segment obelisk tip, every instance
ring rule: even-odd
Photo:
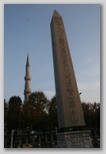
[[[58,10],[54,10],[53,14],[53,18],[54,16],[57,17],[55,16],[60,17],[62,16],[56,11]]]

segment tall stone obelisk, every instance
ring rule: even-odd
[[[59,128],[73,127],[76,126],[83,126],[85,125],[83,113],[80,99],[76,81],[71,57],[69,49],[64,26],[62,18],[57,11],[54,11],[51,23],[51,30],[52,42],[53,54],[54,68],[55,76],[56,94],[57,99],[58,117],[58,122]]]
[[[70,131],[69,127],[74,128],[78,128],[85,125],[84,117],[78,90],[74,72],[72,61],[69,49],[64,26],[62,18],[59,13],[55,10],[53,14],[53,15],[51,23],[51,29],[52,45],[53,51],[54,71],[55,76],[56,94],[57,104],[58,122],[58,126],[62,131],[59,133],[57,133],[57,147],[62,148],[66,148],[64,147],[71,148],[91,148],[92,146],[91,140],[90,137],[90,131],[76,131],[74,130]]]

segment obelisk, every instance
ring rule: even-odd
[[[52,20],[51,23],[51,28],[52,44],[53,54],[54,70],[55,76],[56,94],[57,101],[58,117],[58,127],[60,128],[64,128],[78,126],[84,126],[85,124],[81,103],[77,86],[74,70],[70,53],[67,40],[64,26],[62,18],[59,13],[55,10],[53,14]]]
[[[52,47],[53,54],[54,70],[55,77],[56,97],[57,104],[58,122],[59,131],[57,134],[57,147],[62,148],[92,148],[92,144],[90,136],[90,130],[81,130],[78,128],[82,128],[79,126],[84,126],[85,124],[83,112],[80,99],[76,81],[74,70],[70,53],[66,36],[65,30],[62,18],[59,13],[55,10],[52,17],[51,26]]]

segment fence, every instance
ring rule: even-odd
[[[57,143],[56,133],[55,131],[53,132],[45,132],[33,133],[28,136],[28,134],[23,132],[22,134],[22,132],[17,134],[17,135],[14,136],[14,148],[18,148],[18,147],[22,148],[23,146],[23,145],[27,144],[31,144],[33,148],[55,148]],[[5,135],[4,138],[4,147],[6,148],[10,148],[11,144],[11,136],[9,135]]]

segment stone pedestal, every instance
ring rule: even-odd
[[[90,131],[86,130],[88,131],[73,131],[69,132],[57,133],[57,148],[93,148],[92,143],[92,141],[90,135]]]

